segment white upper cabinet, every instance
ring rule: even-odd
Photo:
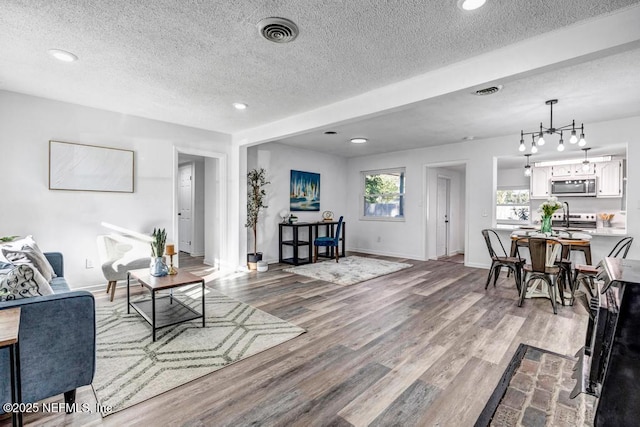
[[[532,173],[530,179],[530,189],[531,191],[530,198],[545,198],[549,197],[550,193],[550,189],[551,167],[532,167],[531,169]]]
[[[551,176],[554,177],[568,177],[572,176],[573,168],[574,165],[559,165],[555,166],[551,166]]]
[[[574,164],[564,165],[551,166],[551,176],[555,178],[560,177],[579,177],[592,176],[596,174],[596,163],[590,163],[588,169],[584,171],[582,163],[578,163]]]
[[[622,160],[612,160],[614,161],[600,163],[596,163],[597,193],[597,197],[622,197],[622,185],[623,173]]]

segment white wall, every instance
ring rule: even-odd
[[[520,168],[512,168],[506,169],[500,167],[498,162],[497,179],[497,188],[510,187],[529,187],[530,183],[530,178],[524,175],[524,167]]]
[[[435,240],[435,233],[427,232],[425,224],[429,221],[426,196],[424,172],[426,165],[446,163],[452,164],[466,162],[466,208],[467,228],[465,250],[466,265],[488,267],[489,260],[480,230],[493,227],[496,177],[496,158],[512,152],[517,155],[517,141],[510,135],[505,137],[480,140],[351,159],[348,163],[348,213],[352,223],[350,227],[350,246],[373,252],[424,260],[427,256],[427,248],[431,240]],[[406,167],[407,192],[405,213],[406,222],[376,222],[359,220],[360,171],[390,168]],[[589,145],[594,146],[628,144],[627,160],[629,165],[640,163],[640,116],[627,119],[589,124]],[[627,194],[627,210],[628,234],[640,240],[640,169],[629,167],[628,171]],[[594,258],[608,251],[612,239],[599,238],[594,241]],[[633,245],[629,257],[640,258],[640,245]],[[377,244],[370,236],[381,236],[382,244]]]
[[[319,173],[321,177],[320,189],[321,191],[320,212],[295,212],[299,222],[312,222],[321,220],[321,213],[326,210],[330,210],[334,212],[336,219],[341,215],[345,216],[345,222],[351,221],[346,215],[347,190],[346,181],[347,159],[340,157],[296,148],[276,143],[267,143],[248,148],[248,169],[263,168],[267,171],[267,178],[270,183],[266,188],[268,208],[260,216],[258,232],[258,251],[263,253],[263,259],[272,262],[278,262],[278,223],[282,221],[279,213],[283,210],[289,210],[290,170],[298,170]],[[249,230],[247,241],[247,247],[251,252],[253,247],[253,236]],[[346,234],[346,244],[350,244],[351,234]],[[290,253],[285,253],[285,257],[291,257]]]
[[[206,183],[204,190],[204,215],[205,219],[204,236],[204,263],[216,267],[220,267],[221,247],[221,229],[227,225],[220,222],[219,206],[223,203],[219,196],[220,181],[218,171],[218,160],[213,158],[205,158],[204,165],[204,179]],[[234,256],[233,261],[236,261]]]
[[[174,240],[173,222],[175,193],[173,184],[175,170],[174,147],[197,148],[228,153],[231,139],[230,135],[207,131],[4,91],[0,91],[0,151],[2,157],[3,189],[0,204],[0,235],[33,235],[44,251],[61,251],[65,257],[65,273],[71,286],[75,288],[102,283],[104,279],[98,262],[96,236],[110,231],[100,225],[102,221],[148,234],[155,227],[167,228],[169,242]],[[52,191],[48,189],[48,140],[72,142],[135,150],[135,193],[122,193]],[[85,259],[93,260],[95,268],[85,269]]]
[[[194,175],[193,179],[194,187],[194,224],[193,243],[191,256],[205,256],[205,168],[204,159],[201,159],[194,161]]]

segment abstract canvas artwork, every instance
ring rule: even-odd
[[[320,211],[320,174],[316,173],[291,170],[290,187],[290,211]]]

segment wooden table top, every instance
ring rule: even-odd
[[[558,241],[564,245],[581,246],[590,246],[590,239],[580,238],[573,238],[554,236],[545,237],[550,240],[554,240]],[[535,236],[515,235],[511,235],[511,240],[515,241],[521,239],[526,241],[529,237],[538,238],[546,238],[543,236]]]
[[[20,318],[20,307],[8,308],[0,311],[0,347],[12,345],[18,342],[18,338]]]
[[[158,290],[171,288],[190,284],[201,283],[204,279],[189,272],[178,269],[178,273],[174,275],[168,275],[160,277],[155,277],[150,274],[149,268],[145,268],[141,269],[128,271],[132,278],[136,278],[138,281],[151,290]]]

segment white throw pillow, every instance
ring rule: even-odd
[[[56,276],[53,268],[44,255],[31,235],[23,239],[17,240],[6,245],[2,246],[2,254],[8,261],[15,265],[22,265],[26,264],[32,266],[39,271],[44,278],[49,282]]]
[[[54,293],[47,280],[42,276],[38,270],[29,265],[24,264],[16,266],[6,274],[0,274],[0,301],[7,301],[38,296],[49,295]]]

